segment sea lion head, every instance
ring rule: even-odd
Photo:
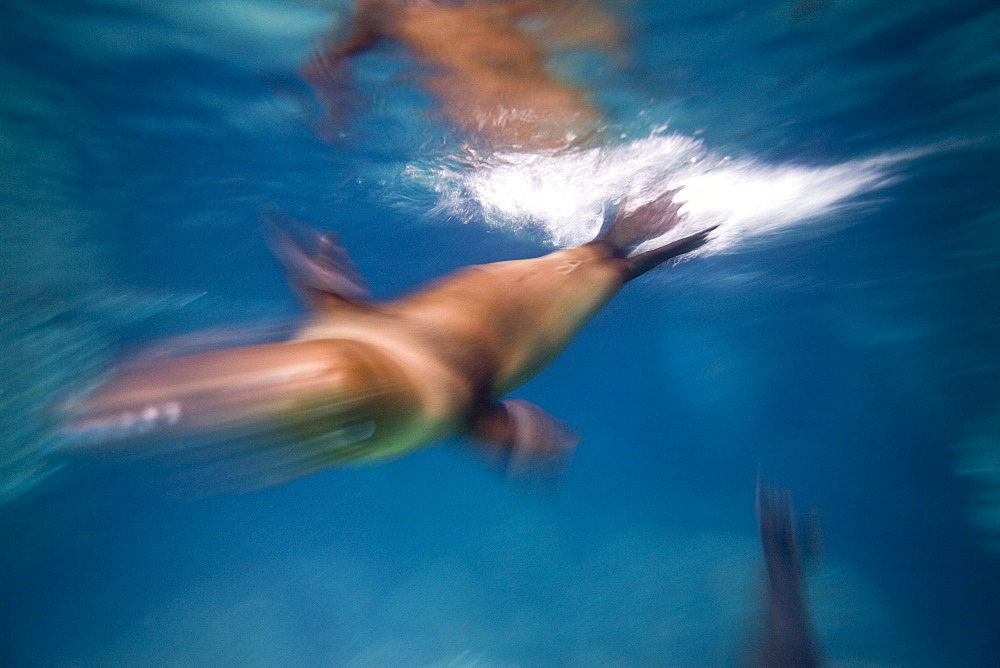
[[[276,442],[287,442],[310,458],[334,463],[377,455],[378,448],[407,427],[419,412],[419,402],[405,373],[395,361],[375,346],[351,340],[322,339],[237,348],[131,364],[119,368],[105,384],[87,396],[64,404],[67,426],[62,430],[70,450],[88,452],[136,452],[136,442],[143,442],[142,452],[210,449],[221,444],[234,451],[274,450]]]

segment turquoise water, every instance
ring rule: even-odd
[[[846,665],[997,665],[999,605],[1000,467],[996,278],[1000,266],[997,127],[1000,12],[992,2],[916,2],[890,8],[875,2],[641,2],[615,8],[629,38],[626,58],[612,64],[587,51],[559,54],[550,65],[591,93],[615,142],[557,158],[469,159],[411,76],[406,54],[389,46],[360,58],[355,76],[361,104],[340,136],[325,134],[318,100],[296,73],[332,23],[345,20],[347,6],[315,1],[5,2],[0,31],[0,229],[4,389],[0,396],[0,663],[12,665],[727,665],[737,662],[759,609],[760,561],[752,498],[758,469],[791,490],[798,508],[816,508],[823,546],[808,572],[809,601],[827,663]],[[690,225],[721,222],[719,237],[700,256],[627,286],[546,372],[517,392],[579,429],[584,437],[566,475],[546,493],[506,483],[450,442],[377,467],[332,469],[283,486],[247,494],[198,497],[180,494],[158,462],[79,461],[59,456],[49,406],[92,381],[108,363],[160,338],[211,327],[246,328],[302,316],[259,232],[258,211],[270,205],[338,233],[377,297],[387,298],[463,264],[534,256],[593,235],[606,202],[664,181],[686,186]]]

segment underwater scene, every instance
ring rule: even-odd
[[[0,666],[1000,666],[1000,104],[1000,6],[992,0],[760,0],[6,0],[0,41]]]

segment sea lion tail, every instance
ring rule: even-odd
[[[655,199],[634,209],[629,210],[626,203],[621,206],[616,215],[598,240],[611,246],[626,262],[626,280],[631,280],[668,260],[693,251],[705,244],[714,226],[651,250],[629,256],[630,252],[643,243],[666,234],[675,228],[684,217],[679,211],[683,203],[676,201],[675,196],[681,189],[677,188],[666,192]]]

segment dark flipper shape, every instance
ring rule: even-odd
[[[687,236],[657,248],[627,258],[630,273],[625,280],[630,280],[643,274],[666,261],[693,251],[707,243],[709,235],[718,226],[713,226],[692,235]]]
[[[642,243],[665,234],[675,227],[684,216],[678,212],[683,203],[676,201],[675,195],[682,189],[677,188],[665,192],[655,199],[633,210],[627,210],[628,202],[623,202],[619,208],[617,213],[600,238],[613,246],[623,254],[627,254]]]
[[[666,192],[650,202],[628,212],[624,204],[598,241],[610,245],[619,256],[624,257],[640,244],[663,235],[674,229],[683,218],[679,211],[682,203],[676,201],[677,188]],[[631,256],[626,257],[626,281],[639,276],[668,260],[693,251],[707,243],[709,234],[718,226],[713,226],[702,231],[679,239],[660,247]]]
[[[331,232],[320,232],[284,214],[273,212],[261,213],[261,219],[268,233],[269,246],[285,270],[290,282],[295,290],[308,305],[317,309],[327,309],[367,301],[370,296],[362,278],[351,261],[346,251],[339,243],[335,234]]]
[[[756,494],[757,517],[767,572],[764,633],[757,650],[754,665],[781,667],[809,667],[821,665],[807,606],[801,554],[795,533],[791,500],[788,491],[764,486],[758,479]]]
[[[509,399],[490,404],[476,416],[467,434],[475,440],[479,450],[495,463],[499,464],[508,477],[551,477],[560,474],[565,468],[569,457],[579,440],[579,434],[532,403],[518,399]]]

